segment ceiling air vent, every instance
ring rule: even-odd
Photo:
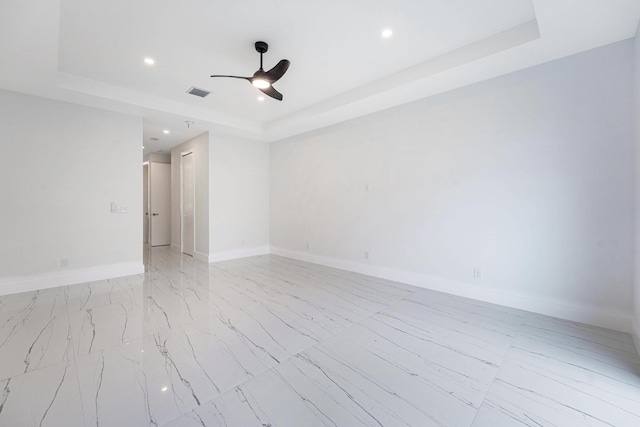
[[[211,92],[201,89],[194,87],[192,87],[186,92],[189,93],[189,94],[204,98],[205,97],[211,93]]]

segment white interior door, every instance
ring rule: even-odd
[[[171,213],[170,209],[171,189],[171,165],[160,163],[149,163],[149,177],[150,183],[149,187],[150,215],[150,242],[151,246],[170,245],[171,225]]]
[[[189,153],[182,156],[181,161],[181,168],[182,174],[181,178],[182,186],[181,191],[182,195],[181,199],[182,203],[181,209],[182,215],[182,252],[189,255],[193,256],[195,248],[195,218],[194,214],[195,202],[195,174],[193,153]]]

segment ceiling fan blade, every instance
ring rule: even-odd
[[[275,66],[270,70],[265,73],[265,77],[272,83],[273,83],[280,79],[285,73],[288,69],[290,65],[290,61],[283,59]]]
[[[238,76],[224,75],[212,75],[209,77],[225,77],[241,79],[249,80],[251,78],[247,77]]]
[[[282,101],[283,97],[283,95],[276,90],[271,86],[270,86],[266,88],[259,88],[260,91],[271,97],[280,101]]]

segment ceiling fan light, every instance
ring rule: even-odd
[[[252,83],[254,87],[261,89],[264,89],[270,87],[270,82],[266,81],[268,80],[261,79],[257,78],[259,79],[252,79]]]

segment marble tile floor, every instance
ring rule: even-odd
[[[147,252],[147,274],[0,297],[0,426],[236,426],[240,427],[365,426],[449,426],[454,427],[551,426],[640,427],[640,360],[629,335],[421,289],[411,286],[270,255],[206,264],[161,247]]]

